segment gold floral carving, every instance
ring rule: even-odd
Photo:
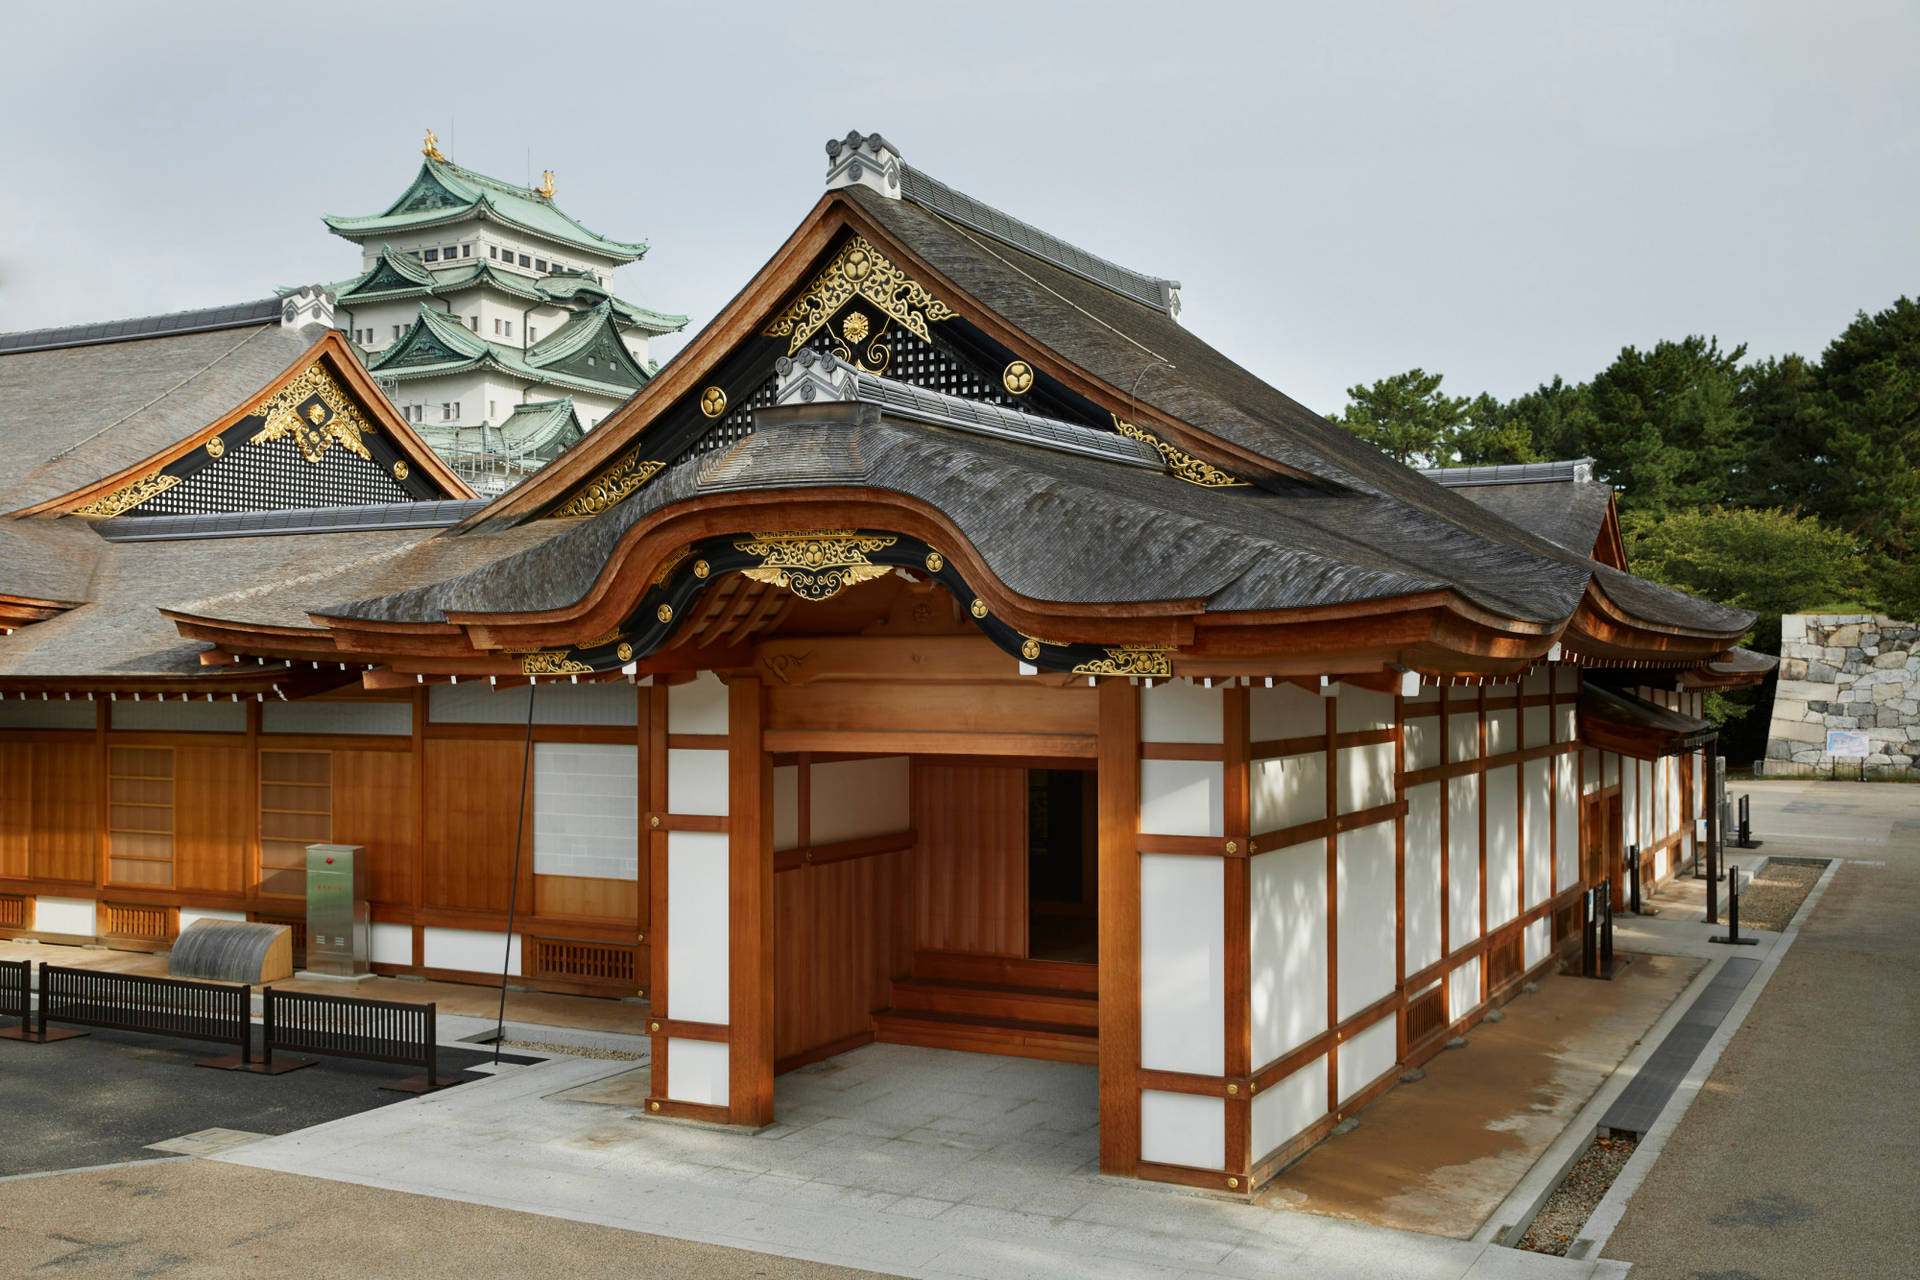
[[[1146,430],[1113,415],[1114,428],[1123,436],[1149,444],[1161,454],[1170,471],[1176,478],[1201,487],[1244,487],[1250,483],[1176,448]]]
[[[590,674],[594,670],[589,664],[570,658],[566,649],[537,651],[523,656],[521,662],[522,674],[531,676],[540,675],[561,675]]]
[[[852,343],[859,343],[864,341],[870,331],[870,323],[864,312],[856,310],[849,313],[841,323],[841,333],[846,340]]]
[[[1106,647],[1106,657],[1077,665],[1073,668],[1074,674],[1142,677],[1171,677],[1170,650],[1136,646]]]
[[[736,549],[761,558],[761,566],[741,570],[748,578],[789,590],[804,601],[828,600],[850,586],[886,575],[890,568],[870,563],[867,556],[896,544],[896,537],[881,535],[862,535],[849,530],[803,530],[759,533],[734,544]]]
[[[663,468],[664,462],[640,460],[640,446],[636,447],[595,478],[589,485],[571,500],[552,513],[557,518],[582,518],[597,515],[628,497]]]
[[[763,330],[766,337],[789,337],[789,356],[854,298],[863,298],[921,339],[931,341],[928,324],[953,317],[952,309],[894,264],[862,236],[853,236],[799,295]],[[859,327],[865,331],[868,321],[862,313]]]
[[[661,563],[649,583],[650,588],[658,587],[664,584],[667,580],[692,553],[691,547],[682,547],[668,555]]]
[[[378,429],[365,418],[323,364],[317,361],[253,409],[267,420],[263,429],[250,438],[248,444],[260,444],[291,437],[307,464],[318,464],[333,443],[369,462],[372,458],[361,436],[374,433]],[[302,420],[301,407],[304,403],[306,422]]]
[[[180,483],[182,477],[155,472],[134,481],[92,502],[74,509],[74,514],[99,517],[112,517],[120,515]]]

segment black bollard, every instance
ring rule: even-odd
[[[1637,845],[1629,845],[1627,857],[1627,866],[1630,879],[1628,888],[1629,912],[1637,916],[1642,913],[1640,852]]]
[[[1750,816],[1750,795],[1741,795],[1738,804],[1738,845],[1743,849],[1752,847]]]
[[[1730,868],[1729,877],[1728,933],[1724,936],[1710,936],[1709,942],[1731,945],[1757,945],[1757,939],[1750,937],[1741,937],[1739,931],[1739,874],[1738,867]]]
[[[1598,977],[1596,951],[1596,889],[1589,887],[1582,896],[1581,904],[1582,918],[1582,975],[1589,978]]]
[[[1600,977],[1610,980],[1613,975],[1613,918],[1611,883],[1601,886],[1601,921],[1599,939],[1600,961]]]

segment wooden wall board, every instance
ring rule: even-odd
[[[1009,956],[1026,956],[1028,897],[1027,771],[1023,768],[953,766],[921,759],[913,771],[913,821],[920,838],[914,854],[917,910],[914,932],[918,949]]]
[[[337,750],[332,753],[333,801],[332,840],[337,843],[362,845],[367,851],[369,870],[368,893],[370,901],[389,904],[412,903],[418,860],[412,818],[415,802],[415,762],[411,755],[401,756],[381,751]],[[514,794],[500,797],[510,809]],[[510,843],[510,824],[500,838]]]
[[[428,739],[425,745],[424,793],[429,819],[421,861],[423,903],[504,913],[508,909],[514,860],[513,833],[518,825],[523,831],[520,865],[524,879],[531,881],[531,820],[521,823],[517,803],[522,793],[523,745],[518,741]],[[523,885],[525,902],[531,900],[531,883]]]
[[[228,894],[245,892],[254,826],[251,756],[244,743],[219,746],[182,746],[174,750],[175,829],[174,834],[174,886],[182,891],[203,890]]]

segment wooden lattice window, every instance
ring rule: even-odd
[[[28,929],[30,917],[29,898],[23,895],[9,895],[0,895],[0,928],[9,929]]]
[[[1496,991],[1519,975],[1522,970],[1521,950],[1522,942],[1520,935],[1516,934],[1502,942],[1491,945],[1487,950],[1488,981],[1487,988],[1489,992]]]
[[[304,897],[307,845],[331,841],[331,752],[322,751],[262,751],[260,757],[261,893]]]
[[[630,987],[635,983],[635,948],[629,945],[578,940],[534,937],[528,940],[532,943],[532,967],[528,976]]]
[[[1445,984],[1436,982],[1424,991],[1408,1000],[1406,1014],[1407,1041],[1410,1046],[1419,1045],[1447,1028]]]
[[[166,889],[173,887],[174,825],[174,751],[170,748],[112,747],[109,752],[109,883]]]

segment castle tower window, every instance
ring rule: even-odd
[[[537,340],[537,327],[529,326],[527,332],[527,339],[530,343]]]
[[[548,270],[548,264],[546,260],[535,257],[533,264],[536,270],[544,272]]]
[[[531,260],[528,254],[523,253],[518,255],[518,265],[522,267],[529,267],[531,264]]]
[[[489,258],[497,259],[499,255],[498,250],[496,246],[488,245],[489,254]]]
[[[433,262],[438,260],[439,256],[439,249],[430,249],[424,250],[424,260],[428,262]]]
[[[500,318],[496,317],[493,323],[493,329],[496,336],[502,335],[502,322]]]
[[[477,333],[479,330],[479,316],[475,315],[469,318],[471,330]]]
[[[472,245],[461,245],[461,257],[464,259],[471,256]]]

